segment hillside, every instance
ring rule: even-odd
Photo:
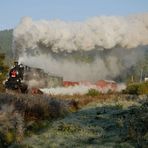
[[[4,53],[8,56],[12,56],[12,34],[13,30],[11,28],[10,30],[6,30],[0,31],[0,52],[3,53]]]

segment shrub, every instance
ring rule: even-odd
[[[95,89],[89,89],[87,94],[85,95],[89,96],[93,96],[91,97],[98,96],[99,95],[99,91]]]
[[[5,146],[9,145],[15,141],[19,142],[22,141],[24,133],[24,121],[23,117],[19,113],[15,111],[15,109],[13,105],[9,106],[7,105],[3,105],[2,107],[1,105],[0,116],[0,141],[3,143],[1,144]]]
[[[4,92],[5,90],[5,89],[3,85],[3,81],[6,79],[6,75],[8,71],[8,67],[4,64],[5,58],[5,54],[0,53],[0,92]]]
[[[148,94],[148,83],[146,82],[144,83],[139,83],[129,84],[124,92],[130,94],[134,94],[138,95],[143,94]]]
[[[43,125],[42,122],[44,120],[49,120],[57,118],[62,117],[69,112],[67,104],[64,101],[56,99],[52,99],[46,96],[42,95],[30,96],[32,95],[23,95],[19,94],[15,95],[3,94],[1,92],[0,97],[0,147],[5,147],[8,145],[10,145],[15,142],[19,142],[19,143],[23,140],[24,134],[28,134],[29,136],[29,132],[36,132],[43,127],[47,125]]]
[[[142,83],[139,85],[138,92],[140,94],[148,94],[148,82],[144,82],[146,83]]]
[[[77,125],[69,123],[62,123],[61,121],[60,126],[59,124],[57,128],[59,132],[60,131],[64,131],[62,132],[72,133],[80,131],[82,129]]]
[[[126,89],[125,92],[125,93],[132,94],[138,94],[138,84],[129,84]]]

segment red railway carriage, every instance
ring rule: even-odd
[[[96,82],[96,86],[99,88],[103,89],[108,88],[114,91],[117,90],[117,83],[114,81],[104,80],[100,80]]]
[[[79,82],[67,81],[63,81],[63,86],[66,87],[79,85]]]

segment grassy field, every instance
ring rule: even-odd
[[[136,148],[134,147],[141,148],[139,147],[146,148],[148,143],[148,129],[147,125],[148,121],[148,95],[139,95],[107,94],[101,94],[94,96],[85,95],[81,96],[80,95],[70,96],[48,96],[38,95],[34,96],[28,95],[18,95],[0,94],[0,104],[1,108],[0,113],[0,129],[1,147],[22,148],[68,148],[74,147],[95,148]]]

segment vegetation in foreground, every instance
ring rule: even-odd
[[[84,99],[79,98],[64,99],[57,99],[52,97],[40,95],[33,96],[29,95],[12,95],[4,93],[0,95],[0,137],[1,141],[0,143],[0,147],[14,147],[25,148],[30,147],[34,148],[53,147],[101,147],[103,146],[107,148],[110,147],[146,147],[148,140],[147,122],[148,96],[146,95],[139,95],[141,96],[133,95],[109,94],[104,95],[98,94],[99,95],[94,97],[86,95],[80,96]]]
[[[58,99],[53,99],[46,96],[40,95],[33,96],[29,95],[13,95],[2,93],[0,95],[0,147],[7,147],[11,145],[11,144],[15,142],[20,143],[23,139],[25,135],[30,135],[30,133],[35,131],[35,129],[39,129],[45,126],[41,123],[45,120],[51,121],[59,117],[62,117],[68,113],[68,110],[66,102],[57,100]]]
[[[137,98],[139,100],[135,101],[128,100],[124,100],[118,102],[117,100],[106,102],[100,104],[90,105],[82,109],[77,112],[69,114],[66,118],[55,120],[51,125],[47,127],[45,131],[39,132],[41,133],[37,135],[33,135],[27,138],[23,141],[22,146],[27,147],[37,148],[46,147],[68,147],[66,148],[73,147],[93,147],[99,148],[97,147],[103,148],[101,147],[108,148],[132,148],[139,147],[146,148],[148,140],[147,137],[148,132],[147,129],[147,111],[148,107],[147,100],[147,96],[143,96],[143,99]]]

